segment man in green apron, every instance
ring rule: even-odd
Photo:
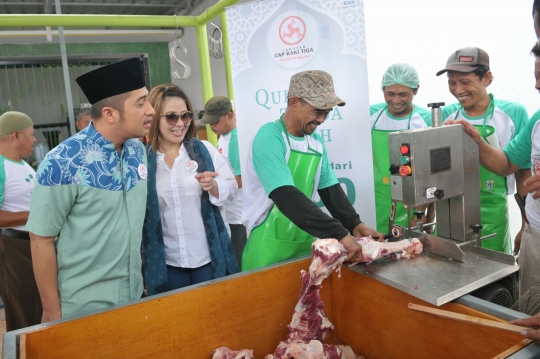
[[[370,236],[383,240],[381,234],[363,224],[346,196],[330,166],[323,141],[314,131],[325,119],[334,106],[342,106],[346,103],[335,94],[332,77],[324,71],[313,70],[298,73],[292,76],[288,94],[288,107],[280,119],[266,124],[260,128],[251,145],[248,155],[247,165],[242,174],[244,198],[242,216],[242,222],[251,231],[242,256],[242,271],[254,269],[311,253],[311,245],[316,238],[337,238],[349,252],[348,262],[361,259],[361,246],[350,236]],[[333,217],[329,216],[316,206],[312,201],[317,192]]]
[[[447,72],[449,91],[456,97],[459,102],[442,108],[442,121],[463,119],[478,129],[483,139],[493,147],[504,149],[510,142],[526,125],[528,121],[528,115],[524,106],[518,103],[496,99],[486,91],[492,80],[492,74],[489,67],[489,56],[485,51],[476,47],[458,49],[449,57],[445,68],[437,73],[437,76]],[[511,254],[512,246],[509,230],[508,209],[507,196],[514,193],[514,179],[512,175],[505,177],[489,171],[481,165],[480,171],[481,187],[481,212],[482,236],[497,233],[495,237],[482,241],[482,247]],[[519,187],[527,170],[515,172]]]
[[[370,121],[372,137],[372,147],[374,178],[377,230],[384,233],[389,233],[392,222],[406,227],[408,223],[407,213],[402,204],[391,201],[389,150],[388,145],[388,134],[392,132],[411,129],[425,128],[431,126],[431,112],[412,103],[413,99],[419,88],[419,78],[416,70],[410,65],[403,63],[392,64],[385,72],[381,84],[385,102],[370,106]],[[428,213],[428,220],[424,215],[421,219],[424,224],[432,221],[435,212],[431,209]],[[416,209],[425,213],[427,205]],[[414,217],[413,226],[418,218]],[[394,216],[391,220],[391,211]],[[431,229],[426,227],[426,231]]]

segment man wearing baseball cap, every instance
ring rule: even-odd
[[[0,294],[5,306],[6,330],[10,331],[38,324],[41,320],[42,310],[41,302],[33,271],[30,244],[30,238],[26,226],[29,214],[31,196],[36,175],[35,171],[22,159],[29,157],[32,153],[35,140],[33,123],[29,116],[20,112],[10,111],[0,115],[0,264]]]
[[[487,88],[491,83],[493,78],[490,69],[490,62],[488,54],[482,49],[475,47],[467,47],[455,51],[448,59],[445,68],[437,72],[437,76],[447,72],[449,90],[457,99],[458,103],[444,107],[442,111],[443,121],[463,120],[477,128],[484,140],[492,146],[504,149],[510,142],[526,125],[528,121],[528,115],[524,106],[518,103],[497,99],[487,92]],[[482,241],[482,247],[511,254],[512,248],[509,227],[507,195],[514,192],[515,181],[513,175],[501,176],[481,166],[480,170],[481,184],[481,204],[482,236],[497,233],[495,237]],[[524,169],[515,173],[519,193],[523,192],[522,184],[528,170]]]
[[[280,119],[263,125],[257,133],[249,149],[246,166],[243,170],[243,190],[244,198],[242,221],[251,232],[242,256],[242,270],[254,269],[311,253],[311,245],[316,238],[337,238],[349,251],[348,261],[360,261],[362,248],[351,236],[371,236],[383,240],[383,235],[363,224],[339,184],[330,166],[322,138],[314,132],[324,121],[334,106],[344,106],[345,102],[336,95],[331,75],[321,70],[311,70],[294,74],[290,81],[287,109]],[[332,216],[327,215],[312,202],[317,192]]]
[[[231,231],[231,240],[239,265],[241,266],[242,253],[247,240],[247,235],[245,226],[241,223],[242,205],[242,182],[238,141],[236,122],[236,116],[233,110],[232,103],[228,97],[222,96],[214,96],[206,103],[204,115],[201,120],[202,124],[209,125],[212,131],[219,136],[217,147],[218,152],[224,157],[231,170],[235,176],[239,189],[238,193],[230,203],[224,205],[225,215]]]
[[[101,67],[75,79],[91,104],[92,121],[88,127],[65,141],[49,152],[37,171],[37,181],[32,197],[30,215],[27,226],[30,233],[35,276],[43,304],[43,322],[78,315],[141,298],[143,287],[140,252],[147,191],[146,153],[143,145],[137,138],[148,134],[154,110],[148,101],[148,92],[140,59],[134,58]]]

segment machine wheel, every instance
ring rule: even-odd
[[[495,304],[508,308],[514,303],[514,300],[510,291],[510,290],[503,285],[499,283],[493,283],[485,287],[479,289],[471,293],[471,295]]]

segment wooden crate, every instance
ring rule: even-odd
[[[210,359],[213,349],[224,346],[234,349],[248,348],[254,350],[255,358],[261,358],[274,351],[280,340],[286,339],[287,331],[300,290],[300,270],[309,268],[310,260],[303,260],[248,274],[243,274],[193,289],[184,290],[93,315],[63,322],[21,334],[21,358],[37,359],[44,358],[70,359],[75,358],[153,358]],[[522,337],[518,334],[468,324],[409,310],[407,306],[409,302],[433,306],[402,292],[343,267],[340,277],[335,273],[323,282],[321,293],[329,319],[337,326],[332,342],[346,343],[367,359],[385,358],[492,358],[509,349],[516,351],[524,345]],[[495,320],[499,319],[460,304],[449,303],[439,308]]]

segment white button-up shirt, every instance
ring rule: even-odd
[[[195,178],[197,171],[190,172],[187,165],[190,160],[183,143],[171,169],[165,162],[163,153],[157,151],[157,190],[162,226],[167,265],[185,268],[198,268],[210,262],[211,258],[201,213],[201,197],[203,189]],[[234,176],[221,154],[207,141],[202,141],[212,157],[214,167],[219,176],[215,177],[219,191],[219,199],[209,195],[210,202],[216,206],[220,206],[231,201],[237,193],[238,189]],[[223,208],[219,208],[228,231],[230,234]]]

